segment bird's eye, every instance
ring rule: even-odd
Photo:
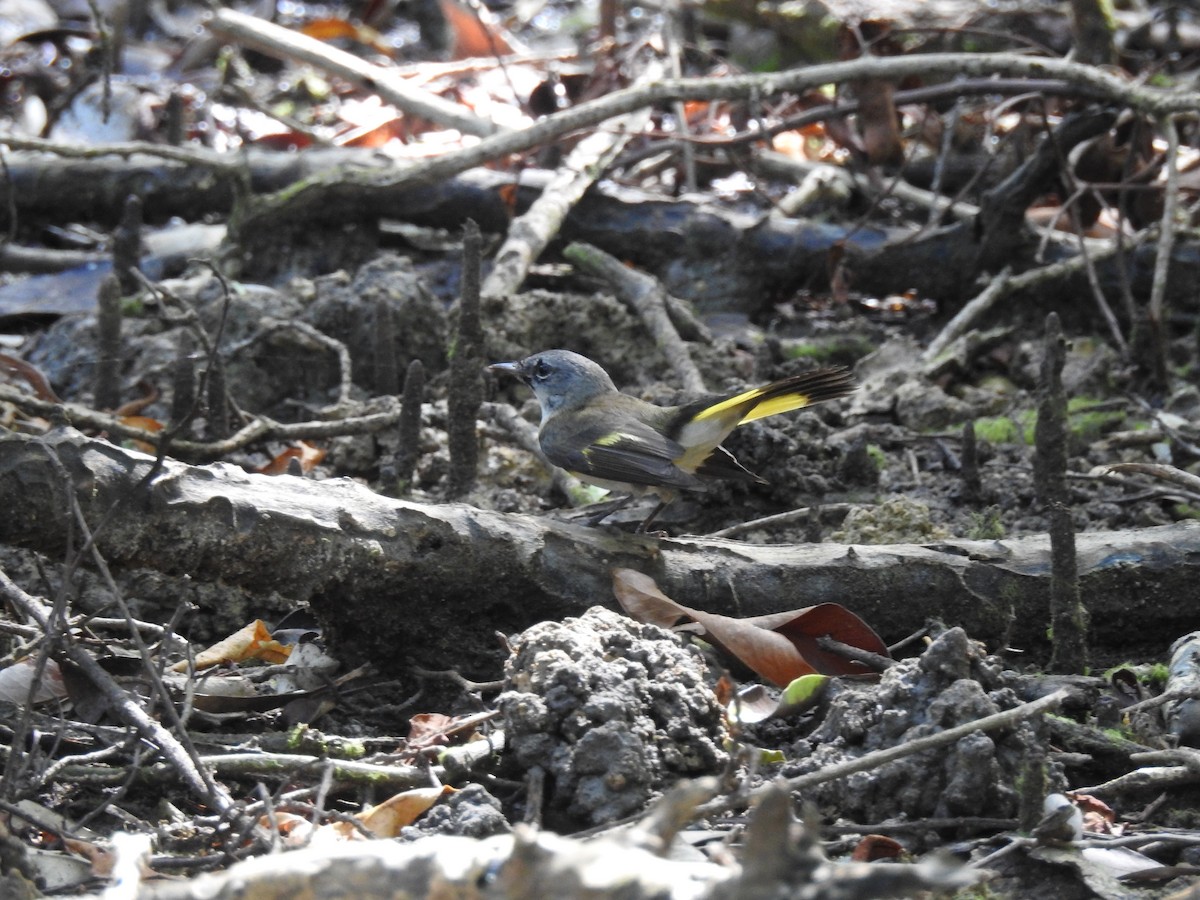
[[[549,377],[551,370],[550,366],[543,360],[538,360],[535,365],[533,372],[534,377],[540,380],[543,380]]]

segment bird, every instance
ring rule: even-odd
[[[585,356],[565,349],[550,349],[519,360],[488,365],[489,371],[513,376],[531,388],[542,410],[538,444],[548,461],[589,483],[630,496],[591,521],[594,525],[637,496],[654,493],[660,502],[636,529],[644,533],[664,509],[684,491],[702,490],[710,479],[729,479],[766,484],[765,480],[743,467],[721,443],[740,425],[850,394],[856,386],[852,373],[844,367],[829,367],[802,373],[742,392],[708,397],[675,406],[660,406],[620,392],[604,368]]]

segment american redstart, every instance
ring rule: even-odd
[[[493,364],[488,369],[513,375],[531,387],[541,407],[540,447],[548,460],[584,481],[634,496],[655,493],[661,501],[636,530],[645,531],[659,514],[683,490],[702,490],[706,479],[720,478],[767,483],[740,465],[730,452],[719,445],[741,424],[846,395],[856,387],[851,373],[845,368],[826,368],[803,373],[742,393],[709,397],[678,406],[662,407],[619,392],[605,370],[586,357],[567,350],[547,350],[518,361]],[[597,521],[616,510],[610,508]]]

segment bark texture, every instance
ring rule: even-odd
[[[426,505],[383,497],[346,478],[325,481],[256,475],[226,464],[191,466],[171,461],[149,486],[134,492],[153,459],[65,429],[39,439],[11,433],[0,436],[0,541],[60,554],[70,533],[65,491],[71,490],[92,526],[108,515],[96,543],[114,566],[148,569],[262,597],[310,602],[344,656],[402,670],[412,659],[433,667],[501,658],[494,632],[512,633],[540,621],[579,614],[595,604],[612,606],[611,569],[633,567],[652,576],[667,594],[696,607],[732,615],[756,615],[825,602],[839,602],[866,619],[890,642],[919,629],[930,616],[961,626],[993,647],[1011,646],[1046,654],[1050,592],[1050,545],[1045,536],[999,541],[948,541],[926,546],[758,545],[702,538],[660,539],[482,510],[462,504]],[[1135,530],[1077,535],[1080,587],[1092,610],[1091,645],[1117,656],[1162,650],[1195,624],[1189,598],[1200,573],[1200,525],[1185,524]]]

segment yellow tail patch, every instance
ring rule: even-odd
[[[762,418],[791,411],[809,406],[811,402],[809,395],[802,393],[792,393],[769,399],[752,408],[738,423],[742,424]]]
[[[719,416],[724,412],[747,402],[765,393],[762,387],[750,390],[709,407],[700,412],[694,417],[693,421],[699,421]]]
[[[739,425],[762,418],[802,408],[811,404],[809,395],[797,392],[771,398],[751,408],[736,424]],[[766,392],[763,388],[755,388],[709,407],[696,415],[693,421],[699,421],[721,416],[724,413],[751,402]]]

